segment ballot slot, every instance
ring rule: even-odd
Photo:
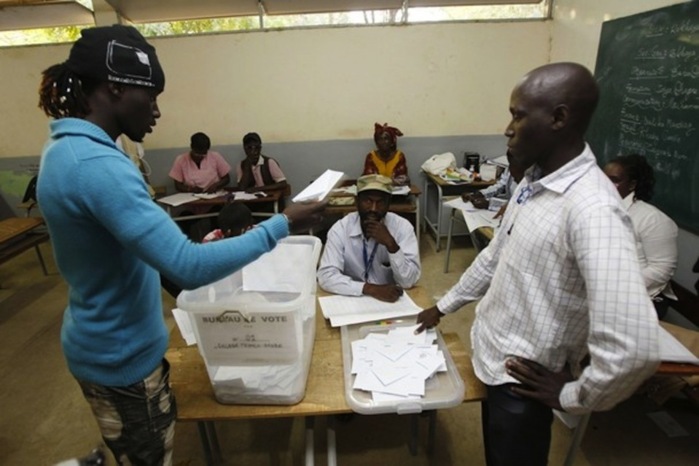
[[[319,239],[311,236],[292,236],[280,241],[276,248],[241,270],[207,286],[181,292],[177,300],[178,307],[189,313],[199,350],[205,362],[216,399],[223,404],[295,404],[303,398],[309,369],[315,334],[316,267],[320,256],[321,244]]]
[[[415,325],[412,321],[387,324],[358,324],[341,327],[341,331],[346,401],[353,411],[363,414],[379,414],[390,413],[407,414],[456,406],[462,402],[465,394],[465,387],[441,334],[436,330],[424,340],[414,334]],[[380,354],[366,357],[365,349],[357,348],[363,344]],[[442,356],[440,364],[437,354]],[[353,355],[360,351],[358,358]]]

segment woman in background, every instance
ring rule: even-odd
[[[398,128],[388,126],[387,122],[382,125],[375,123],[374,139],[377,149],[370,152],[366,157],[362,175],[375,174],[379,174],[391,178],[394,185],[398,186],[405,185],[410,185],[410,181],[408,173],[408,169],[405,156],[400,150],[397,150],[397,137],[404,135]]]
[[[671,302],[678,300],[669,284],[677,265],[678,257],[677,241],[678,228],[674,221],[656,207],[648,203],[652,199],[655,182],[653,169],[642,155],[633,154],[612,159],[604,168],[604,172],[614,184],[623,200],[633,224],[636,240],[637,251],[642,274],[649,293],[660,318],[664,317]]]

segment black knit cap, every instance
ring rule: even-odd
[[[113,25],[102,27],[89,28],[81,30],[81,38],[76,41],[71,49],[69,57],[65,64],[69,69],[78,75],[100,81],[118,82],[123,84],[153,88],[158,92],[162,92],[165,84],[165,76],[157,57],[155,50],[133,26]]]

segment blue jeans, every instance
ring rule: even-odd
[[[495,386],[487,386],[487,400],[482,401],[482,417],[486,462],[488,466],[543,466],[547,464],[551,437],[551,426],[553,419],[552,409],[535,400],[519,396],[510,390],[510,384]]]
[[[175,400],[169,385],[169,364],[164,358],[162,364],[153,372],[143,380],[126,387],[109,387],[77,380],[83,393],[91,407],[100,429],[103,438],[119,465],[148,466],[168,466],[172,464],[172,458],[175,422],[177,413]]]

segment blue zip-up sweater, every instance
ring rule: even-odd
[[[282,215],[276,215],[243,236],[200,245],[189,240],[161,207],[152,201],[142,177],[137,168],[101,128],[83,119],[65,118],[51,122],[50,137],[42,156],[37,187],[38,199],[49,230],[58,268],[69,285],[69,295],[61,335],[63,350],[70,370],[77,379],[109,386],[126,386],[141,380],[153,371],[162,360],[168,344],[167,329],[164,322],[158,269],[183,288],[192,289],[222,278],[274,248],[278,240],[288,235],[288,223]]]

